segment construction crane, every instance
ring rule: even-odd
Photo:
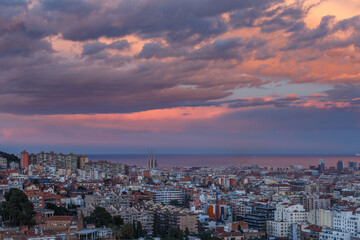
[[[219,214],[219,209],[220,211],[219,206],[219,202],[218,197],[219,193],[216,189],[212,189],[212,192],[213,190],[216,194],[216,204],[215,209],[216,221],[216,225],[219,225],[220,221]]]

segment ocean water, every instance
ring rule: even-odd
[[[324,159],[326,166],[336,166],[336,162],[340,160],[344,161],[344,166],[348,167],[348,161],[352,161],[360,163],[360,157],[352,156],[255,156],[233,155],[188,155],[166,154],[157,154],[157,160],[159,167],[209,167],[232,166],[242,166],[257,165],[263,167],[287,167],[291,165],[301,165],[305,168],[307,168],[311,165],[318,165],[318,159]],[[147,162],[147,155],[137,154],[90,154],[89,157],[91,161],[107,160],[113,162],[117,162],[133,166],[146,166]]]

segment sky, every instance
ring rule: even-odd
[[[356,0],[164,0],[0,0],[0,150],[17,153],[25,149],[32,152],[47,151],[85,153],[146,153],[149,148],[157,148],[159,153],[194,154],[354,154],[360,151],[360,3]]]

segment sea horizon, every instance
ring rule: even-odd
[[[257,165],[261,167],[288,167],[292,165],[300,165],[304,168],[308,168],[310,166],[318,166],[318,159],[324,159],[327,166],[336,166],[336,162],[340,160],[344,161],[345,167],[349,161],[356,162],[360,162],[360,158],[354,154],[353,155],[347,154],[326,155],[322,154],[286,155],[271,155],[259,154],[255,155],[243,154],[156,154],[157,162],[158,160],[159,167],[215,167],[238,166],[246,166]],[[88,154],[90,160],[95,161],[106,160],[112,162],[117,162],[133,166],[146,166],[148,154]]]

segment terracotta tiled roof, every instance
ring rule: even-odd
[[[315,225],[311,225],[305,228],[305,229],[313,231],[320,232],[322,231],[322,227],[320,227]]]

